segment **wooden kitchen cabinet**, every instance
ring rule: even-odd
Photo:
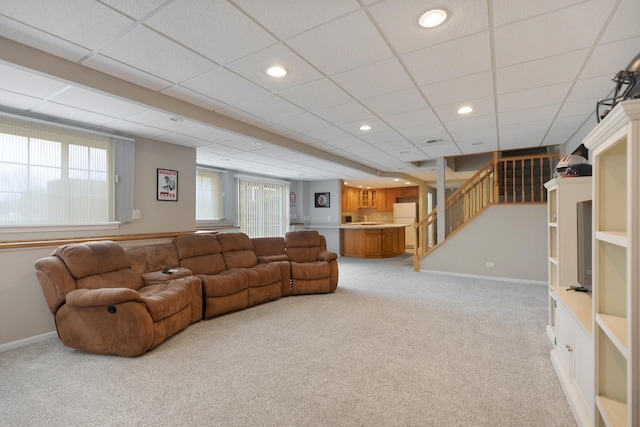
[[[401,227],[384,227],[368,228],[354,227],[341,230],[341,256],[364,258],[384,258],[397,256],[405,251],[405,229]]]
[[[408,187],[400,187],[396,188],[396,197],[419,197],[419,187],[417,186],[410,186]]]
[[[376,207],[378,212],[385,212],[391,210],[392,210],[392,205],[390,209],[388,206],[387,197],[387,189],[377,189],[376,192],[377,205]]]
[[[342,193],[342,206],[341,210],[344,212],[354,212],[358,210],[359,200],[359,189],[351,187],[343,186]]]
[[[377,204],[377,189],[365,189],[364,190],[360,190],[360,194],[359,199],[358,208],[376,208]]]

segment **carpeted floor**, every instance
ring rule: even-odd
[[[576,426],[549,359],[550,345],[543,330],[547,322],[547,295],[545,286],[413,272],[410,255],[386,260],[363,260],[340,257],[340,284],[335,294],[290,297],[196,324],[139,358],[98,356],[67,349],[55,338],[0,354],[0,425],[7,426],[471,426]]]

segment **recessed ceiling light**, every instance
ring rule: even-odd
[[[181,122],[185,119],[183,119],[179,117],[171,117],[170,120],[176,122]]]
[[[406,185],[410,185],[413,183],[409,182],[405,182]]]
[[[398,178],[393,179],[394,182],[398,182],[401,180]]]
[[[420,16],[418,21],[419,25],[425,28],[432,28],[437,26],[443,23],[447,16],[446,10],[438,9],[427,11],[427,12]]]
[[[369,125],[363,125],[358,128],[362,131],[368,131],[372,129],[373,128]]]
[[[457,110],[458,115],[459,114],[468,114],[475,110],[472,107],[468,106],[464,106]]]
[[[287,74],[287,70],[284,68],[280,66],[275,66],[268,68],[266,71],[269,76],[278,78],[283,77]]]
[[[261,146],[262,144],[262,142],[258,141],[254,141],[253,140],[252,145],[257,146]]]

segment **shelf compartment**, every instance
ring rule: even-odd
[[[596,158],[596,167],[598,172],[596,186],[596,196],[598,209],[597,214],[597,221],[595,229],[599,230],[627,232],[627,141],[626,135],[613,144]]]
[[[628,358],[627,337],[627,329],[626,318],[602,314],[596,314],[596,322],[611,340],[612,343],[625,358]]]
[[[627,405],[623,402],[605,397],[601,396],[596,396],[596,405],[604,423],[608,427],[622,427],[627,426]]]
[[[596,327],[598,344],[597,347],[597,354],[598,376],[597,380],[598,388],[595,395],[623,402],[627,402],[627,360],[624,356],[618,349],[603,329]]]
[[[558,256],[558,232],[556,227],[549,227],[549,257],[554,258]]]
[[[596,240],[596,280],[595,295],[597,299],[596,308],[597,313],[615,316],[623,318],[627,318],[626,295],[626,279],[627,257],[626,248],[603,241]]]

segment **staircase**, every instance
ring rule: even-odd
[[[414,270],[419,271],[420,260],[426,256],[488,207],[493,204],[536,203],[546,203],[546,193],[543,183],[552,178],[554,168],[560,158],[558,153],[529,154],[512,152],[504,153],[495,152],[493,158],[474,175],[445,200],[445,236],[440,240],[437,235],[438,223],[439,218],[435,209],[414,225],[416,236],[416,247],[414,253]]]

